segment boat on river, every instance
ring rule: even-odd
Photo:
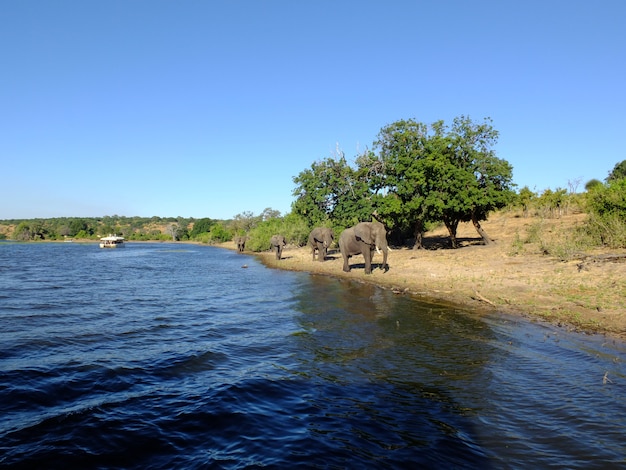
[[[120,248],[124,247],[124,238],[119,236],[113,235],[109,235],[109,236],[101,238],[99,243],[100,248]]]

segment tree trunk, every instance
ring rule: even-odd
[[[458,221],[452,222],[448,221],[444,221],[445,226],[448,230],[450,238],[450,244],[451,248],[455,249],[458,248],[458,244],[456,235],[457,233]]]
[[[422,220],[421,219],[416,222],[414,236],[415,234],[415,243],[413,249],[415,250],[422,249],[424,248],[423,244],[424,224]]]
[[[476,230],[481,237],[485,245],[489,245],[493,243],[493,239],[492,241],[487,234],[481,226],[479,221],[475,214],[473,212],[472,214],[472,222]]]

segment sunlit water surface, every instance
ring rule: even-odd
[[[422,303],[371,286],[304,274],[266,269],[252,257],[210,247],[169,244],[131,244],[120,250],[102,250],[93,244],[19,244],[5,242],[0,245],[0,466],[19,468],[293,468],[626,468],[626,344],[602,337],[581,335],[522,319],[499,316],[480,318],[466,312]]]

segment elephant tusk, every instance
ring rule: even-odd
[[[379,248],[377,247],[379,246],[375,246],[376,250],[376,251],[379,255],[381,252]]]

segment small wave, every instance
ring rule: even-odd
[[[477,318],[458,310],[425,304],[375,288],[306,275],[268,270],[247,256],[245,261],[256,269],[241,270],[241,255],[209,247],[194,248],[195,256],[160,250],[160,245],[114,253],[78,246],[60,250],[58,246],[26,245],[15,259],[20,275],[0,280],[0,417],[0,465],[36,468],[242,468],[247,466],[345,468],[450,468],[580,466],[580,462],[616,463],[623,450],[626,404],[622,390],[626,357],[623,343],[605,346],[591,338],[555,332],[536,323],[505,320],[503,316]]]

